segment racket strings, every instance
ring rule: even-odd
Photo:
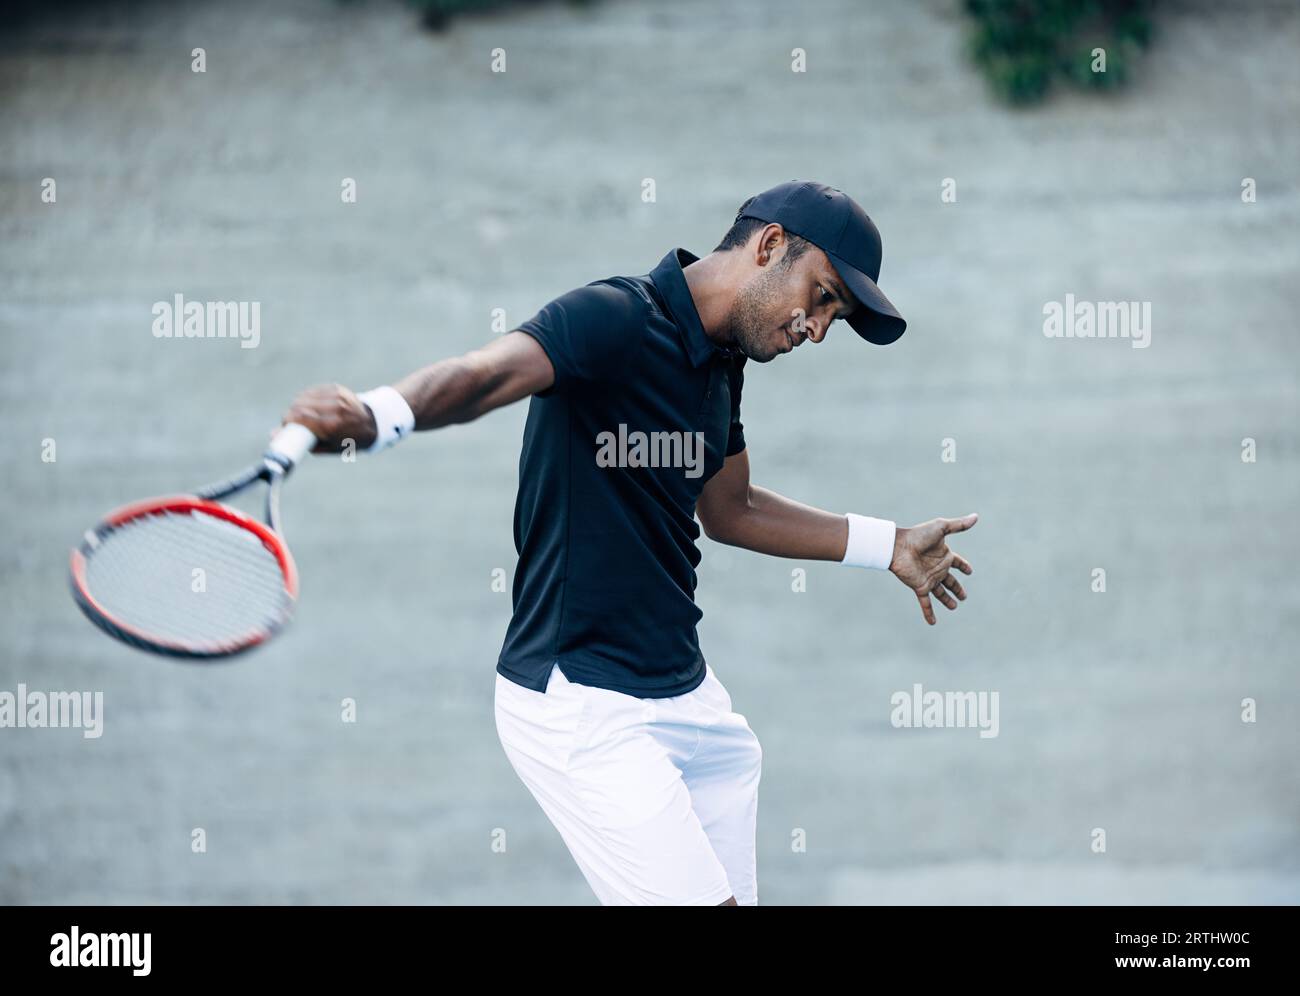
[[[132,520],[108,532],[86,561],[86,588],[91,595],[113,619],[156,639],[200,649],[233,641],[253,631],[265,631],[282,621],[292,604],[279,561],[254,532],[202,511],[156,513]]]

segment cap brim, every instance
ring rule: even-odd
[[[874,344],[885,345],[892,343],[902,336],[906,328],[906,322],[869,276],[855,268],[833,253],[827,252],[827,256],[845,284],[857,300],[861,307],[847,318],[847,322],[861,337]]]

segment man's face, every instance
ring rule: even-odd
[[[783,239],[768,256],[756,259],[752,276],[738,291],[730,316],[730,338],[740,352],[756,362],[765,363],[782,353],[789,352],[807,338],[819,343],[835,318],[845,318],[855,310],[856,302],[822,250],[812,245],[792,264],[784,259],[788,242]]]

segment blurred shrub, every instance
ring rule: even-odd
[[[443,30],[456,15],[469,12],[493,10],[513,6],[533,6],[554,0],[408,0],[412,5],[421,11],[423,25],[434,30]],[[572,6],[585,6],[593,0],[567,0]]]
[[[1115,88],[1128,80],[1133,62],[1151,40],[1150,0],[965,0],[965,8],[975,21],[971,43],[973,56],[997,94],[1010,103],[1025,104],[1039,101],[1047,94],[1057,76],[1087,88]],[[1093,71],[1093,49],[1105,49],[1105,72]]]

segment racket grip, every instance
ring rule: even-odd
[[[295,423],[288,423],[277,432],[269,444],[268,452],[284,459],[291,465],[297,464],[309,453],[316,442],[316,436],[305,426]]]

